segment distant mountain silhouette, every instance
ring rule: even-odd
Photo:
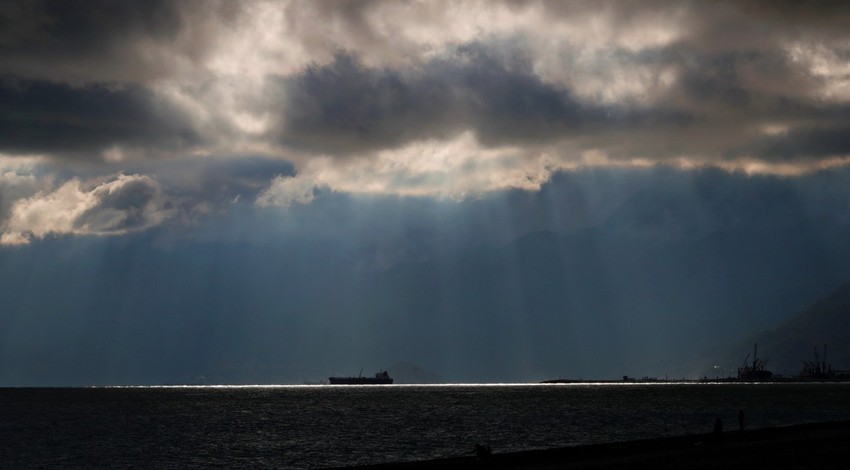
[[[790,188],[751,188],[734,184],[717,184],[726,178],[715,175],[706,182],[694,181],[686,189],[662,184],[629,196],[598,225],[570,231],[544,230],[530,231],[505,244],[479,244],[438,251],[420,260],[399,263],[364,282],[355,310],[366,313],[374,324],[395,326],[390,350],[406,350],[426,338],[433,348],[415,350],[410,356],[439,370],[450,381],[536,380],[553,377],[588,378],[616,378],[625,375],[671,377],[696,376],[697,364],[758,331],[780,324],[850,277],[850,222],[800,208],[808,203]],[[834,341],[823,338],[807,346],[805,357],[796,355],[788,372],[796,373],[803,359],[810,360],[812,346]],[[724,366],[734,371],[747,353]]]
[[[826,361],[832,364],[833,369],[850,369],[850,341],[847,336],[850,326],[850,281],[795,316],[783,322],[774,328],[760,332],[743,341],[733,348],[722,362],[725,368],[730,369],[741,364],[748,353],[752,353],[754,343],[758,343],[758,353],[760,357],[769,359],[767,367],[775,373],[791,376],[798,374],[804,361],[814,360],[814,348],[818,348],[818,353],[822,358],[824,344],[828,345]]]

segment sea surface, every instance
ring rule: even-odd
[[[15,468],[316,468],[472,455],[475,443],[490,445],[494,453],[710,432],[717,417],[722,418],[725,430],[738,429],[738,411],[744,409],[748,429],[850,418],[850,384],[566,384],[558,385],[342,386],[158,387],[116,388],[0,388],[0,467]]]

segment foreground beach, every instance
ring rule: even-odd
[[[365,469],[404,468],[416,469],[429,468],[511,468],[546,469],[553,468],[590,469],[652,468],[659,469],[757,468],[786,469],[850,469],[850,421],[839,421],[752,430],[723,432],[719,439],[712,433],[677,437],[500,454],[496,448],[493,454],[486,458],[469,457],[355,467]]]

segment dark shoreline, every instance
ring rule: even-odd
[[[787,384],[845,383],[850,383],[850,377],[841,376],[843,377],[816,379],[806,378],[784,377],[760,380],[754,380],[740,379],[732,377],[723,378],[681,379],[661,379],[651,378],[611,380],[558,379],[546,380],[538,383],[543,384],[553,385],[562,384],[582,384],[586,385],[595,384],[660,384],[664,385],[673,384]]]
[[[726,431],[719,438],[712,433],[613,443],[507,453],[499,453],[496,448],[491,456],[484,458],[471,456],[422,461],[406,462],[350,467],[346,468],[372,469],[405,468],[413,469],[434,468],[522,468],[536,469],[557,468],[645,468],[666,469],[681,468],[696,469],[725,467],[730,468],[760,468],[783,469],[809,468],[828,469],[850,468],[850,421],[836,421],[740,431]]]

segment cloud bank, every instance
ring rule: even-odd
[[[114,175],[137,174],[158,181],[183,162],[232,160],[231,171],[266,160],[265,187],[226,197],[252,199],[259,205],[309,204],[322,189],[355,194],[462,198],[507,189],[537,190],[554,172],[589,167],[645,167],[660,164],[689,168],[712,166],[731,171],[794,175],[847,165],[850,154],[850,14],[836,2],[802,6],[785,2],[586,2],[526,1],[401,2],[189,1],[120,2],[43,0],[0,3],[0,154],[12,160],[37,156],[46,162],[32,188],[62,190],[55,198],[67,201],[70,193],[89,193],[72,178],[121,178]],[[38,227],[31,230],[7,208],[28,205],[33,194],[3,192],[4,219],[9,240],[23,233],[49,233]],[[166,191],[203,198],[192,205],[218,205],[224,197],[199,190],[186,178]],[[119,233],[92,221],[90,230],[64,221],[55,233]],[[292,171],[270,171],[289,164]]]

